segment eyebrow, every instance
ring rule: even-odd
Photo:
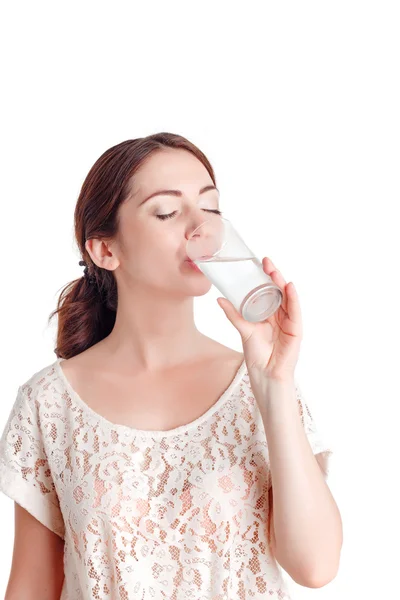
[[[138,206],[140,206],[150,199],[158,195],[169,195],[173,196],[180,197],[182,196],[182,192],[179,190],[161,190],[153,193],[142,201]],[[220,192],[219,191],[217,187],[213,185],[209,185],[200,189],[199,194],[202,194],[206,192],[212,190],[217,190],[218,194]]]

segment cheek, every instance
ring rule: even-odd
[[[160,227],[149,226],[145,228],[144,223],[142,227],[137,227],[124,237],[125,254],[125,260],[129,265],[129,271],[137,278],[150,280],[155,276],[159,277],[177,270],[184,259],[185,253],[185,239],[182,233],[182,239],[178,239],[178,232],[164,230]]]

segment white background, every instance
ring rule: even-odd
[[[395,598],[399,588],[399,372],[399,269],[400,47],[398,3],[382,1],[290,2],[169,2],[5,2],[1,9],[1,92],[2,338],[2,396],[0,418],[3,427],[21,383],[55,359],[55,324],[46,326],[62,286],[83,273],[73,237],[73,213],[80,187],[90,167],[107,148],[124,140],[164,131],[182,134],[203,150],[213,165],[221,195],[221,209],[260,258],[267,255],[298,290],[303,316],[304,336],[296,374],[320,430],[334,447],[329,484],[343,516],[344,538],[340,570],[335,580],[323,588],[309,589],[290,582],[293,599]],[[206,296],[195,299],[196,324],[204,333],[241,352],[240,336],[217,305],[218,290],[213,286]],[[14,502],[1,494],[1,552],[0,597],[4,595],[12,558]]]

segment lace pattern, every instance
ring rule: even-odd
[[[113,599],[231,600],[270,599],[290,600],[280,568],[270,550],[268,539],[268,490],[271,484],[267,443],[261,416],[250,386],[246,365],[242,364],[233,382],[212,408],[191,424],[163,432],[142,431],[111,423],[87,407],[73,391],[62,373],[59,359],[34,375],[20,387],[0,441],[0,489],[65,541],[63,600]],[[296,391],[301,419],[314,454],[323,453],[326,477],[331,451],[320,438],[310,411],[296,382]]]

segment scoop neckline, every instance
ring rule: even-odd
[[[93,417],[100,423],[116,431],[122,430],[132,435],[145,437],[149,438],[154,437],[158,437],[174,436],[182,434],[194,428],[208,420],[222,405],[238,385],[244,375],[246,367],[245,358],[241,363],[229,385],[222,394],[210,408],[204,413],[194,420],[186,424],[167,430],[145,430],[134,428],[124,424],[114,423],[90,407],[79,395],[74,389],[68,379],[61,367],[61,363],[66,359],[60,357],[55,361],[54,365],[60,378],[68,392],[71,399],[84,411]]]

